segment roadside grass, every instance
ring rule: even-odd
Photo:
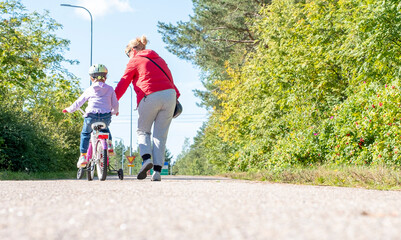
[[[5,171],[1,171],[0,174],[0,180],[40,180],[61,179],[75,179],[76,177],[77,172],[76,171],[56,172],[17,172]]]
[[[329,186],[352,187],[381,190],[401,190],[401,169],[393,167],[381,166],[362,167],[354,166],[339,166],[321,165],[323,166],[309,167],[296,167],[273,172],[265,170],[261,171],[256,171],[232,173],[226,173],[222,176],[238,179],[262,181],[296,184],[316,185]]]

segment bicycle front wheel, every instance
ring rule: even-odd
[[[99,161],[96,161],[97,177],[98,175],[99,180],[103,181],[106,179],[107,175],[107,156],[108,158],[107,146],[105,142],[105,140],[98,140],[96,146],[96,159]]]
[[[87,177],[88,181],[92,181],[94,178],[94,171],[95,173],[94,168],[95,168],[94,164],[92,160],[91,159],[88,163],[87,168]]]

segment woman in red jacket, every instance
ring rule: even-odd
[[[137,130],[139,149],[140,154],[143,160],[143,164],[141,169],[137,176],[138,179],[145,179],[147,175],[147,171],[153,167],[154,172],[151,179],[153,181],[161,181],[160,173],[165,159],[166,142],[169,128],[172,119],[176,101],[180,95],[179,90],[175,87],[171,73],[165,61],[154,51],[146,48],[147,40],[144,35],[130,41],[126,47],[125,52],[130,59],[128,63],[124,74],[115,89],[118,101],[125,92],[131,83],[132,83],[137,96],[138,122],[138,128]],[[151,130],[153,124],[153,133],[151,141]]]

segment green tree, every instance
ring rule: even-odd
[[[220,99],[213,93],[221,93],[220,86],[215,82],[230,79],[225,66],[231,66],[238,68],[244,64],[247,56],[255,50],[258,40],[252,27],[254,19],[261,17],[259,11],[261,7],[271,3],[271,0],[255,0],[249,1],[227,0],[219,0],[215,1],[207,0],[193,0],[194,6],[194,13],[188,22],[178,22],[175,24],[159,22],[159,30],[163,35],[163,39],[168,45],[168,50],[179,57],[192,62],[202,70],[203,76],[202,82],[206,89],[206,91],[195,90],[195,95],[201,98],[201,105],[209,109],[214,110],[221,108]],[[191,145],[187,151],[183,151],[178,158],[176,167],[190,166],[189,162],[198,162],[193,165],[193,169],[204,169],[199,166],[206,166],[204,170],[199,171],[203,174],[210,173],[216,171],[211,166],[211,161],[221,167],[225,163],[227,158],[226,151],[230,151],[231,146],[222,141],[219,136],[212,134],[215,130],[208,128],[207,132],[200,133],[211,137],[199,137],[195,144]],[[206,127],[201,129],[206,132]],[[189,157],[184,157],[186,153]],[[182,173],[188,171],[181,170]]]
[[[165,155],[165,162],[169,163],[168,164],[168,171],[170,174],[171,170],[171,167],[173,155],[171,154],[170,150],[166,148]]]
[[[198,65],[204,64],[211,68],[200,68],[209,76],[207,92],[213,101],[204,105],[212,106],[211,115],[198,141],[184,149],[177,163],[177,169],[195,174],[192,169],[200,169],[202,159],[229,171],[247,171],[253,168],[264,168],[278,170],[295,165],[305,166],[318,163],[351,164],[397,164],[401,162],[399,152],[400,145],[399,138],[399,98],[397,94],[400,85],[401,19],[399,12],[401,2],[393,0],[374,1],[366,0],[354,0],[332,1],[319,0],[305,1],[283,0],[262,6],[256,15],[246,18],[255,44],[242,53],[242,61],[235,61],[236,57],[222,57],[220,62],[204,57],[200,62],[195,59],[208,52],[195,43],[188,45],[193,51],[188,53],[183,43],[196,42],[196,38],[183,38],[195,33],[182,31],[178,28],[168,34],[183,37],[169,40],[176,42],[181,49],[176,54],[186,54]],[[217,5],[223,6],[226,1],[217,1]],[[213,76],[214,71],[223,73]],[[215,61],[212,65],[207,61]]]
[[[194,139],[194,143],[191,145],[188,138],[186,138],[181,152],[174,163],[173,168],[173,175],[211,175],[216,173],[217,171],[216,167],[211,163],[210,159],[215,159],[219,155],[218,151],[209,155],[213,155],[213,158],[207,158],[208,154],[205,150],[209,149],[202,146],[204,136],[202,131],[200,130],[197,135]]]
[[[206,133],[207,142],[217,137],[222,140],[217,144],[208,145],[218,150],[225,145],[230,146],[224,150],[227,161],[226,169],[244,171],[254,168],[280,168],[300,164],[304,165],[332,161],[340,163],[389,162],[385,160],[378,161],[378,156],[391,156],[387,153],[394,150],[398,143],[379,138],[367,133],[363,136],[356,133],[355,123],[359,123],[370,115],[355,106],[364,106],[366,111],[369,94],[377,95],[371,90],[386,85],[398,86],[400,59],[398,55],[400,51],[399,35],[400,17],[396,9],[401,5],[395,1],[356,1],[352,0],[327,2],[323,0],[307,1],[282,0],[274,2],[260,11],[261,17],[255,20],[254,30],[258,38],[258,47],[241,68],[226,68],[231,79],[215,82],[221,91],[215,93],[222,107],[213,112]],[[349,137],[354,135],[353,144],[358,145],[356,138],[372,139],[363,143],[371,150],[359,151],[359,146],[345,146]],[[364,81],[369,86],[364,88],[360,86]],[[329,120],[337,115],[342,115],[336,120]],[[375,123],[394,123],[380,120]],[[386,129],[371,125],[372,129]],[[372,131],[380,137],[382,132]],[[335,159],[335,156],[341,156],[342,160]],[[391,114],[392,118],[398,118],[396,114]],[[394,105],[387,104],[392,110]],[[342,108],[341,114],[336,109]],[[394,98],[386,92],[386,96]],[[386,148],[382,143],[387,142]]]
[[[123,160],[126,161],[126,155],[122,156],[126,151],[127,149],[125,145],[124,147],[123,141],[119,140],[114,142],[113,151],[114,149],[114,155],[110,157],[110,162],[111,166],[117,170],[121,168],[121,164]]]
[[[241,65],[243,62],[247,53],[253,51],[256,41],[254,33],[251,28],[253,23],[248,20],[257,17],[260,7],[271,2],[271,0],[253,0],[249,1],[229,0],[193,0],[194,8],[194,14],[188,22],[179,21],[175,24],[158,22],[159,32],[162,33],[164,42],[168,44],[167,49],[178,57],[191,61],[203,71],[204,75],[203,83],[208,91],[196,91],[196,94],[200,97],[204,106],[210,108],[218,106],[217,99],[209,93],[218,89],[213,83],[215,79],[226,79],[225,68],[226,62],[232,65]]]
[[[0,118],[3,133],[0,140],[1,169],[17,171],[27,169],[34,171],[50,171],[71,169],[78,156],[79,133],[81,122],[81,117],[77,115],[64,116],[61,112],[67,102],[73,102],[80,94],[78,79],[61,66],[64,61],[73,65],[74,61],[66,60],[62,55],[70,42],[57,37],[53,32],[62,27],[49,17],[48,13],[40,14],[36,12],[27,13],[25,7],[18,1],[11,0],[9,1],[0,1],[0,63],[0,99],[2,103],[0,115],[4,115]]]

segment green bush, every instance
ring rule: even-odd
[[[53,32],[62,26],[49,17],[48,13],[40,14],[36,12],[28,13],[22,4],[15,0],[0,1],[0,63],[1,67],[0,72],[0,170],[19,171],[37,171],[42,172],[70,170],[75,169],[74,164],[78,156],[79,134],[82,120],[80,116],[72,115],[65,116],[61,112],[67,103],[74,101],[81,92],[78,79],[71,74],[63,67],[63,63],[75,63],[64,58],[62,54],[68,46],[68,40],[58,38]]]
[[[281,147],[283,149],[287,149],[287,152],[294,163],[300,162],[304,163],[313,164],[319,161],[325,161],[340,165],[344,164],[361,165],[400,165],[401,129],[400,130],[401,116],[399,111],[401,101],[399,80],[396,80],[391,83],[382,85],[377,83],[361,83],[355,90],[355,94],[350,97],[343,103],[335,107],[330,113],[326,115],[327,117],[318,128],[303,132],[299,132],[291,141],[285,141]]]
[[[267,169],[280,173],[286,168],[325,164],[362,166],[381,165],[400,165],[399,152],[399,123],[401,117],[398,113],[400,100],[399,94],[401,73],[401,13],[401,2],[397,0],[344,0],[338,1],[316,0],[283,0],[279,1],[260,1],[265,3],[258,12],[251,13],[241,22],[246,23],[238,32],[245,30],[254,42],[241,48],[235,48],[235,55],[243,55],[245,59],[216,57],[220,67],[208,64],[208,73],[219,73],[224,60],[226,71],[216,75],[210,74],[207,79],[207,92],[203,94],[214,101],[204,101],[211,111],[209,120],[202,130],[202,135],[181,156],[189,166],[201,168],[206,161],[222,171],[253,171],[257,169]],[[167,41],[178,44],[185,43],[185,50],[194,50],[189,57],[201,58],[197,51],[203,48],[185,33],[178,28],[166,35],[175,35]],[[213,33],[219,34],[218,29],[227,29],[222,26],[213,26],[205,20],[205,31],[195,32],[204,34],[211,29]],[[204,37],[205,41],[212,46],[216,38]],[[203,8],[204,14],[210,14],[213,8]],[[182,51],[177,55],[182,56],[188,52]]]
[[[209,146],[217,152],[223,150],[227,160],[224,168],[232,171],[246,171],[256,168],[278,169],[296,165],[310,165],[328,162],[339,164],[399,164],[398,145],[398,122],[400,118],[397,112],[400,100],[398,96],[400,72],[401,33],[397,30],[401,27],[401,16],[397,13],[401,6],[398,1],[357,1],[353,0],[335,1],[300,1],[284,0],[274,2],[261,10],[261,18],[255,20],[254,28],[258,35],[259,46],[242,68],[227,68],[230,78],[223,81],[214,81],[219,91],[213,92],[221,103],[221,108],[215,108],[205,131],[205,142],[213,142]]]

